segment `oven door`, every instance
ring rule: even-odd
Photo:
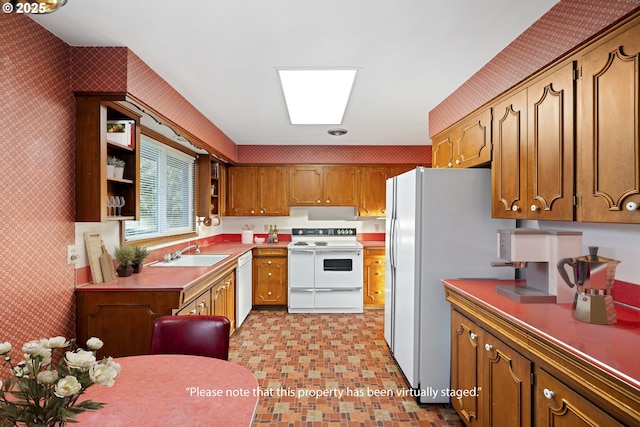
[[[323,249],[321,250],[316,250],[315,259],[315,289],[351,289],[362,288],[363,276],[363,262],[361,249]]]

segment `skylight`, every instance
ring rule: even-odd
[[[277,69],[291,124],[342,124],[347,104],[349,100],[358,69]]]

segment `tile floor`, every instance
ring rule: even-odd
[[[409,426],[464,426],[455,412],[447,405],[418,405],[413,397],[400,395],[399,391],[407,390],[407,385],[390,355],[383,333],[383,311],[370,309],[363,314],[290,314],[283,310],[254,310],[231,338],[229,359],[251,370],[257,378],[262,395],[258,405],[254,426],[376,426],[392,427]]]

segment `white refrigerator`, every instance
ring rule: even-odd
[[[396,361],[403,373],[414,396],[422,403],[447,403],[450,399],[445,390],[450,387],[450,304],[445,300],[444,289],[440,280],[446,278],[514,278],[514,269],[491,267],[491,262],[497,260],[497,229],[515,228],[515,220],[491,219],[491,174],[489,169],[430,169],[419,167],[387,181],[386,198],[386,263],[384,336]]]

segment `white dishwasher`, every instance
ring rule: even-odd
[[[252,252],[249,251],[238,258],[238,263],[236,271],[236,328],[240,327],[248,315],[252,308]]]

